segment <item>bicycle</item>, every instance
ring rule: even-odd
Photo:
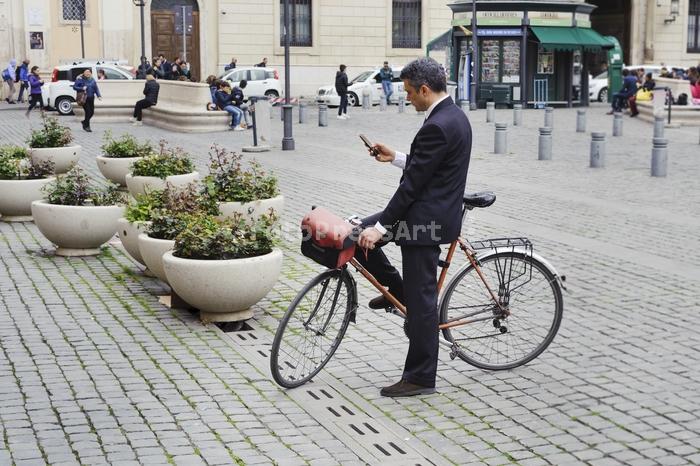
[[[532,243],[526,238],[500,238],[471,242],[460,237],[450,244],[445,260],[439,260],[438,293],[442,289],[457,246],[464,252],[468,260],[449,281],[439,299],[439,329],[442,333],[441,345],[449,348],[452,361],[457,357],[478,368],[489,370],[507,370],[526,364],[541,354],[553,340],[559,328],[563,313],[564,276],[560,276],[546,260],[533,252]],[[309,281],[290,304],[277,329],[272,346],[270,364],[273,378],[281,387],[292,388],[302,385],[319,373],[338,348],[350,323],[355,321],[358,305],[357,286],[347,264],[339,268],[326,270]],[[385,311],[406,318],[406,309],[354,257],[348,262],[392,303]],[[491,192],[464,194],[461,223],[472,209],[489,207],[497,198]]]

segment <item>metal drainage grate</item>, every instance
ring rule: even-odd
[[[370,464],[395,465],[413,465],[420,466],[433,464],[438,465],[449,464],[439,453],[424,444],[375,408],[368,406],[365,400],[330,376],[321,372],[310,382],[299,388],[284,392],[312,417],[342,442],[362,460]],[[232,344],[245,360],[257,367],[268,369],[269,363],[272,334],[252,331],[240,331],[227,334]],[[367,409],[358,407],[367,405]]]

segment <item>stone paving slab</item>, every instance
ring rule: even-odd
[[[669,176],[663,180],[649,177],[652,125],[626,118],[623,138],[611,138],[612,120],[601,105],[589,109],[588,130],[608,132],[608,165],[602,170],[588,169],[589,134],[575,134],[575,110],[556,109],[552,162],[537,162],[537,127],[543,123],[543,112],[526,110],[523,127],[509,127],[509,154],[493,155],[493,125],[485,123],[485,111],[473,112],[474,150],[467,189],[493,189],[499,197],[495,205],[472,216],[463,231],[468,238],[525,234],[568,280],[564,322],[549,351],[524,368],[498,373],[481,371],[441,353],[436,396],[396,400],[379,398],[378,388],[399,378],[406,346],[399,320],[361,307],[357,321],[322,375],[342,391],[360,397],[366,409],[402,427],[397,432],[453,464],[698,464],[700,456],[698,345],[692,330],[698,322],[700,271],[697,266],[700,193],[697,187],[700,148],[694,128],[666,129],[670,141]],[[225,464],[354,464],[362,462],[344,442],[272,382],[267,366],[246,363],[245,348],[213,326],[203,326],[191,313],[166,309],[157,300],[168,288],[147,277],[114,244],[94,259],[66,259],[52,256],[52,247],[32,224],[0,224],[0,463]],[[351,109],[349,121],[329,120],[329,128],[317,128],[313,111],[306,126],[295,124],[296,151],[259,153],[256,158],[277,174],[288,203],[282,220],[291,232],[310,205],[324,205],[342,214],[369,213],[381,209],[393,191],[401,173],[367,158],[357,132],[405,151],[422,118],[410,110],[400,116],[392,106],[387,113]],[[280,283],[256,309],[255,332],[267,345],[290,299],[320,269],[299,255],[296,241],[284,242],[285,261]],[[163,138],[196,154],[199,168],[205,166],[207,147],[216,142],[235,150],[250,143],[251,133],[175,134],[152,128],[110,125],[114,133],[129,131],[140,137]],[[39,119],[26,120],[18,110],[0,113],[0,141],[21,142]],[[83,133],[71,118],[66,118],[84,148],[81,164],[99,178],[94,162],[105,127],[94,125],[94,134]],[[497,110],[497,121],[513,122],[511,110]],[[374,296],[370,289],[360,284],[361,303]],[[281,126],[273,121],[273,141],[281,141]],[[387,247],[388,256],[399,263],[398,248]]]

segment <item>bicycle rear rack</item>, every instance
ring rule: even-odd
[[[529,239],[522,237],[518,237],[514,238],[495,238],[478,241],[467,241],[473,250],[496,249],[502,250],[503,249],[510,249],[514,251],[517,248],[523,248],[528,255],[531,255],[533,250],[533,245]]]
[[[530,260],[525,260],[525,268],[514,268],[514,256],[499,257],[495,264],[499,283],[498,295],[502,305],[507,306],[509,302],[511,293],[529,282],[532,278],[532,264]],[[501,253],[514,252],[522,253],[526,259],[532,258],[533,248],[533,244],[529,239],[522,237],[515,238],[495,238],[472,242],[467,242],[474,251],[491,250]]]

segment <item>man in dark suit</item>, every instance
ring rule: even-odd
[[[355,256],[397,299],[406,305],[409,348],[402,377],[399,382],[381,390],[381,395],[393,397],[434,393],[439,349],[437,270],[441,244],[450,243],[458,237],[461,229],[461,213],[472,142],[471,128],[467,118],[446,92],[446,79],[443,67],[433,59],[421,58],[406,65],[400,75],[409,100],[417,110],[426,112],[425,122],[415,137],[408,154],[397,152],[382,144],[375,144],[372,149],[377,161],[390,163],[403,169],[403,175],[398,188],[384,210],[363,220],[364,229],[358,241],[359,247],[369,249],[367,258],[360,248]],[[401,248],[403,267],[403,279],[379,248],[389,240],[395,241]],[[379,309],[389,306],[388,302],[381,296],[370,301],[370,307]]]

